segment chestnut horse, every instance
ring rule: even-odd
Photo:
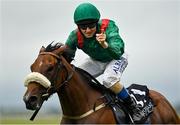
[[[63,124],[70,123],[85,124],[89,123],[94,124],[102,123],[111,124],[116,124],[116,119],[111,108],[112,107],[107,106],[104,102],[103,94],[99,91],[93,87],[91,87],[88,83],[89,76],[84,73],[78,68],[70,64],[72,60],[71,50],[67,47],[61,44],[57,44],[53,47],[50,43],[46,48],[42,47],[37,58],[31,66],[31,71],[33,72],[26,76],[25,85],[27,88],[23,98],[26,105],[26,108],[32,110],[36,110],[36,114],[40,108],[45,100],[54,93],[58,94],[63,114],[61,122]],[[153,90],[149,90],[149,95],[155,105],[153,109],[153,113],[149,117],[149,122],[152,124],[174,124],[179,123],[179,118],[177,114],[171,105],[165,97],[159,93]],[[126,121],[123,123],[131,123],[130,121]],[[32,119],[36,116],[34,115]]]

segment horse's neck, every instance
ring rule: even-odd
[[[101,94],[97,91],[88,85],[82,75],[79,74],[81,73],[75,72],[72,78],[67,85],[66,84],[62,90],[58,93],[60,100],[61,105],[63,112],[63,114],[68,115],[74,116],[75,115],[79,115],[84,113],[92,109],[95,103],[100,96]]]

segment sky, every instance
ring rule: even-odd
[[[122,83],[127,87],[133,83],[147,85],[149,89],[153,89],[161,93],[175,106],[180,105],[180,37],[180,0],[88,0],[90,1],[70,0],[0,0],[0,107],[13,106],[19,106],[25,109],[25,106],[22,98],[26,89],[23,82],[25,77],[30,71],[30,66],[36,58],[41,47],[42,46],[46,46],[52,41],[64,43],[72,30],[76,28],[76,26],[73,21],[73,12],[78,5],[83,2],[90,2],[96,6],[100,10],[101,18],[108,18],[114,20],[119,28],[121,36],[125,43],[125,47],[126,51],[129,55],[129,64],[124,73],[122,79]],[[81,64],[87,57],[81,50],[77,50],[75,59],[73,63],[77,66]],[[59,107],[57,95],[48,100],[47,105]]]

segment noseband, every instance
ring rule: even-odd
[[[56,70],[56,75],[53,75],[56,77],[53,77],[54,79],[51,80],[51,83],[52,81],[54,82],[55,80],[55,78],[57,78],[58,73],[60,68],[63,67],[65,67],[66,70],[68,75],[67,76],[65,80],[65,82],[64,80],[61,84],[60,82],[56,87],[54,83],[53,84],[54,85],[51,84],[47,89],[46,93],[42,95],[42,99],[43,101],[40,107],[40,108],[39,108],[35,111],[30,119],[31,120],[33,121],[35,117],[40,109],[44,101],[47,100],[48,100],[48,99],[51,95],[55,93],[63,86],[68,83],[69,83],[69,82],[73,75],[75,68],[75,66],[71,67],[73,68],[73,71],[72,69],[70,73],[66,66],[63,61],[65,61],[64,57],[62,56],[60,56],[54,53],[50,52],[42,52],[38,55],[50,55],[54,57],[58,60],[59,63],[61,59],[62,63],[60,63],[62,64],[58,63],[57,72]]]

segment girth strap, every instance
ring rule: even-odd
[[[88,116],[93,113],[97,111],[106,106],[105,103],[102,103],[102,104],[96,107],[94,108],[96,109],[92,109],[85,113],[81,115],[77,116],[73,116],[63,115],[64,118],[78,120],[76,119],[81,119]]]

